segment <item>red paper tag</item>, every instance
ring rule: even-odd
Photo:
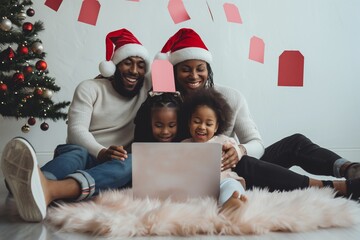
[[[304,57],[301,53],[300,51],[285,51],[280,55],[279,60],[278,85],[279,86],[299,86],[299,87],[303,86],[304,64]]]
[[[63,0],[46,0],[45,5],[54,10],[54,11],[58,11],[59,8],[62,3]]]
[[[84,0],[81,7],[80,13],[78,19],[78,21],[85,23],[90,24],[95,26],[97,21],[98,16],[100,9],[100,3],[96,0]]]

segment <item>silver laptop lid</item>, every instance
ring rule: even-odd
[[[132,180],[133,194],[135,198],[155,198],[163,200],[169,198],[175,201],[183,201],[190,197],[204,197],[208,196],[218,198],[220,182],[220,173],[222,146],[218,143],[132,143]]]

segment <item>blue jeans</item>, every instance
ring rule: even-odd
[[[41,169],[46,177],[49,179],[60,180],[71,177],[78,181],[81,186],[83,194],[77,199],[80,200],[90,198],[93,194],[97,195],[101,190],[114,189],[125,187],[131,183],[132,175],[132,161],[131,154],[128,154],[128,158],[123,161],[114,159],[101,163],[98,162],[94,156],[90,155],[87,149],[78,145],[68,144],[58,145],[55,150],[54,159],[45,164]]]

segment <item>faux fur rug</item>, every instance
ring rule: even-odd
[[[145,236],[152,235],[167,236],[171,235],[186,236],[203,234],[218,235],[231,235],[262,234],[272,231],[301,232],[322,228],[341,227],[347,227],[360,223],[360,204],[344,198],[335,198],[332,189],[321,189],[310,188],[289,192],[269,192],[265,190],[259,190],[247,191],[248,200],[244,206],[227,214],[223,212],[219,214],[216,201],[210,198],[200,199],[190,199],[184,203],[177,203],[169,201],[147,200],[133,200],[131,189],[105,192],[91,201],[75,203],[61,203],[57,206],[49,208],[46,222],[62,231],[71,232],[79,232],[102,236],[115,237]]]

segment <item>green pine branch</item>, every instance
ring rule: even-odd
[[[45,120],[46,119],[58,120],[67,118],[66,108],[70,105],[70,101],[65,101],[56,103],[52,101],[52,95],[60,90],[59,86],[55,84],[55,78],[49,76],[49,69],[43,70],[35,64],[40,60],[45,60],[46,54],[44,51],[35,51],[32,44],[42,44],[41,40],[38,36],[41,31],[45,30],[44,23],[40,20],[33,22],[26,12],[33,4],[31,0],[0,0],[0,18],[1,20],[6,18],[11,21],[11,28],[8,32],[6,28],[0,28],[0,115],[5,117],[26,118],[33,117]],[[26,23],[30,28],[22,28]],[[8,22],[1,27],[9,26]]]

